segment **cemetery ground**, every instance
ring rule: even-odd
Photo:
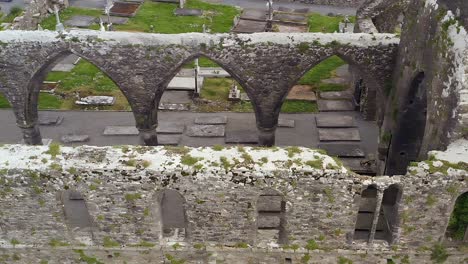
[[[46,82],[57,82],[55,89],[50,93],[41,92],[39,98],[39,109],[84,110],[130,110],[128,102],[116,85],[102,72],[92,64],[82,59],[76,65],[70,72],[50,72],[46,78]],[[126,24],[113,26],[115,30],[144,32],[167,33],[202,32],[204,23],[214,33],[224,33],[230,31],[234,17],[241,12],[236,7],[224,5],[207,3],[199,0],[188,0],[186,7],[203,9],[203,16],[174,16],[174,10],[178,5],[169,3],[160,3],[148,1],[144,2],[135,16],[130,18]],[[253,112],[252,104],[248,101],[234,102],[228,101],[229,90],[233,84],[233,80],[229,78],[205,78],[204,86],[201,90],[200,98],[192,100],[190,110],[201,112],[217,112],[221,111],[244,112]],[[338,57],[334,56],[325,60],[305,74],[298,84],[305,85],[312,91],[341,91],[347,88],[345,84],[322,82],[322,80],[336,77],[336,69],[346,63]],[[338,31],[339,22],[343,21],[343,16],[330,16],[311,13],[308,22],[309,32],[333,32]],[[286,100],[281,111],[287,113],[317,112],[317,106],[316,102],[301,100]],[[103,95],[116,97],[115,105],[110,106],[88,107],[74,104],[76,100],[91,95]],[[70,7],[60,12],[61,22],[65,21],[76,15],[84,15],[98,18],[103,15],[103,11],[98,9],[89,9],[74,7]],[[55,16],[51,15],[40,24],[44,29],[55,30]],[[219,67],[217,64],[202,56],[199,60],[200,67]],[[9,108],[9,104],[1,94],[0,97],[0,108]],[[9,21],[22,12],[19,8],[14,14],[7,16]],[[87,27],[91,29],[99,29],[99,24],[95,23]],[[195,64],[191,62],[184,66],[184,68],[194,68]],[[242,93],[242,88],[238,86]]]

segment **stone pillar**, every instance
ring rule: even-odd
[[[29,125],[26,126],[22,125],[18,125],[22,131],[23,135],[24,144],[31,145],[42,145],[42,139],[39,128],[36,123]]]
[[[261,146],[270,147],[275,145],[275,135],[276,127],[270,128],[266,128],[258,127],[259,132],[258,133],[259,138],[258,145]]]
[[[383,191],[379,189],[377,190],[376,205],[372,225],[369,237],[368,243],[371,244],[372,244],[374,239],[377,226],[380,214],[380,211],[383,198]]]
[[[157,132],[156,133],[157,123],[156,126],[154,128],[148,129],[141,129],[139,128],[140,143],[141,145],[150,146],[156,146],[158,145]]]

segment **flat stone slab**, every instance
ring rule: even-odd
[[[353,172],[361,174],[371,175],[375,175],[377,171],[376,166],[374,162],[369,162],[368,160],[356,158],[344,158],[340,159],[346,167],[350,168]]]
[[[225,143],[230,144],[258,144],[258,132],[255,130],[237,130],[233,131],[228,131],[226,132]]]
[[[130,18],[124,17],[110,16],[110,22],[114,25],[122,25],[128,23],[129,19]],[[106,24],[108,23],[108,17],[103,15],[104,16],[100,16],[101,20]]]
[[[319,140],[322,141],[360,141],[360,134],[358,129],[356,128],[320,128],[318,129],[319,135]]]
[[[266,11],[262,10],[250,9],[244,9],[240,17],[241,20],[251,20],[262,21],[266,21],[267,17],[267,15]]]
[[[135,16],[141,4],[142,3],[134,2],[114,2],[113,6],[110,10],[110,15],[113,16],[131,17]]]
[[[180,8],[176,8],[175,12],[174,10],[174,15],[179,16],[201,16],[203,15],[203,11],[200,9],[196,9]]]
[[[282,118],[278,119],[278,127],[293,128],[295,127],[295,120],[289,119],[280,119]]]
[[[39,125],[47,126],[54,125],[59,125],[63,121],[63,117],[58,115],[48,114],[40,114],[39,117]]]
[[[332,100],[339,100],[350,99],[352,96],[350,92],[346,91],[339,91],[335,92],[320,92],[320,97],[321,99]]]
[[[206,125],[217,125],[226,124],[227,122],[227,117],[225,116],[206,116],[202,117],[197,117],[194,122],[195,124]]]
[[[230,74],[223,69],[221,68],[216,68],[207,67],[203,68],[200,68],[199,72],[199,76],[208,77],[230,77]]]
[[[279,13],[275,13],[273,19],[285,22],[292,22],[296,23],[305,24],[307,23],[307,18],[305,15],[293,14]]]
[[[287,96],[288,101],[289,100],[299,100],[312,101],[314,102],[318,100],[314,91],[312,91],[312,87],[308,85],[295,85],[290,91]]]
[[[194,137],[223,137],[225,134],[225,127],[222,125],[192,125],[194,126],[189,126],[187,130],[187,136]]]
[[[341,128],[356,127],[356,123],[355,122],[354,117],[350,116],[336,115],[319,115],[317,116],[316,117],[317,127],[322,128]]]
[[[358,158],[364,158],[365,154],[363,150],[361,149],[359,145],[355,144],[320,144],[319,143],[318,148],[327,151],[328,155],[341,157]]]
[[[181,90],[192,91],[196,89],[195,77],[174,77],[168,85],[167,90]]]
[[[96,23],[96,17],[83,15],[77,15],[73,16],[64,22],[65,25],[71,27],[78,27],[85,28],[90,26]]]
[[[174,146],[179,144],[180,143],[181,137],[180,135],[158,135],[158,145],[172,145]]]
[[[177,111],[186,111],[190,110],[190,108],[189,104],[177,103],[160,103],[159,107],[157,108],[160,110]]]
[[[139,133],[138,129],[134,126],[106,126],[103,133],[104,136],[130,136],[139,135]]]
[[[81,100],[75,101],[75,104],[80,105],[85,105],[102,106],[113,105],[115,102],[115,98],[111,96],[89,96],[85,97],[80,99]]]
[[[184,123],[168,122],[160,122],[158,125],[157,130],[156,130],[158,134],[181,134],[183,133],[185,129],[185,125]]]
[[[265,32],[267,23],[262,21],[257,21],[240,19],[233,29],[232,28],[231,32],[238,33],[250,33],[261,32]]]
[[[49,146],[52,142],[54,140],[50,139],[44,138],[42,140],[42,144],[45,146]],[[23,139],[18,143],[21,144],[25,144],[24,141],[24,139]]]
[[[76,66],[73,64],[65,64],[59,63],[54,66],[51,71],[56,72],[69,72]]]
[[[61,137],[61,142],[66,143],[71,143],[84,142],[88,142],[90,139],[89,135],[78,135],[72,134],[70,135],[65,135]]]
[[[317,102],[319,111],[322,112],[341,111],[351,111],[355,110],[353,105],[350,101],[344,100],[318,100]]]

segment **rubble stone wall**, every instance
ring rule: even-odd
[[[61,10],[69,6],[68,0],[30,0],[25,9],[22,15],[16,18],[11,26],[12,29],[23,30],[33,30],[37,29],[37,26],[46,16],[51,15],[56,5],[59,10]]]

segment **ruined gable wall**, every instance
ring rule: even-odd
[[[435,1],[414,0],[410,5],[402,33],[398,62],[395,69],[393,87],[388,90],[389,99],[388,100],[385,121],[381,136],[382,150],[388,145],[390,138],[395,138],[399,133],[403,136],[410,131],[399,130],[398,123],[402,115],[408,107],[408,93],[418,73],[424,73],[424,78],[421,85],[426,89],[427,101],[427,116],[424,134],[422,138],[420,150],[418,155],[418,146],[414,147],[416,158],[425,158],[429,150],[440,149],[445,149],[448,144],[466,135],[467,127],[466,106],[466,92],[468,88],[466,81],[466,74],[468,39],[466,30],[457,18],[451,12]],[[395,147],[390,156],[398,156],[401,151],[408,151]],[[382,156],[386,156],[386,151],[381,151]],[[421,108],[421,113],[425,110]]]

